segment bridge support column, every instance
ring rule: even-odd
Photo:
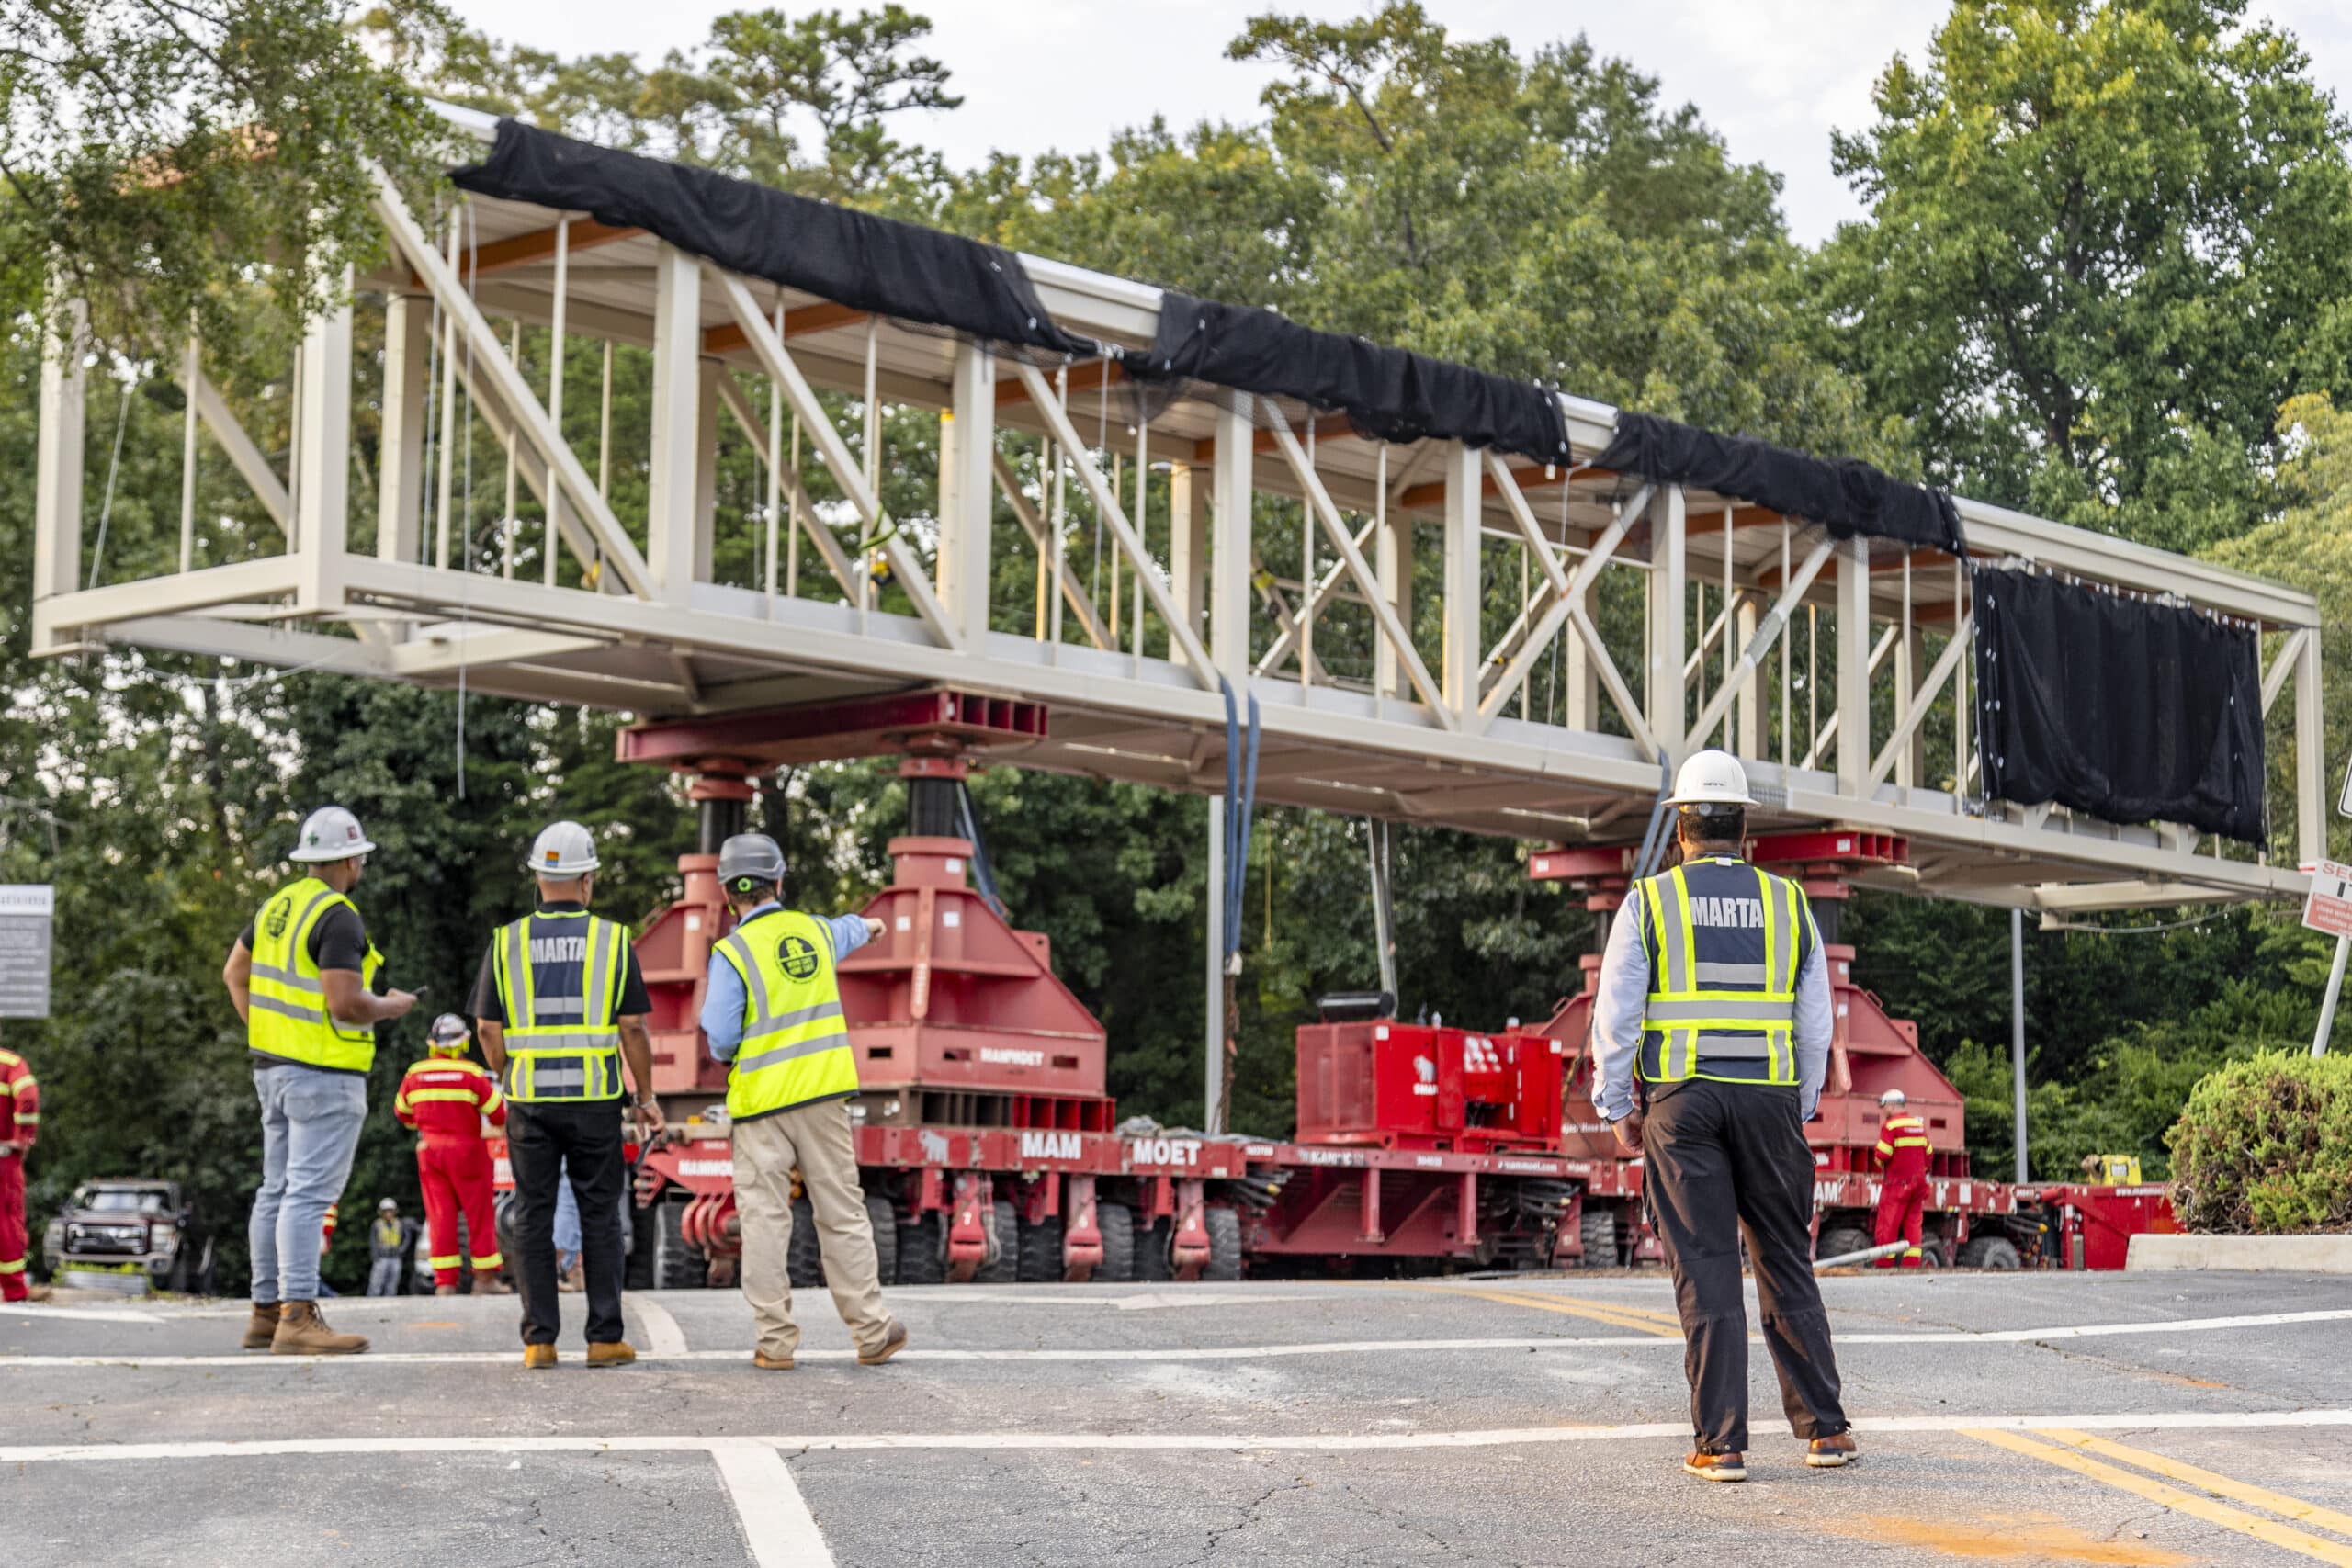
[[[424,440],[430,387],[432,300],[424,296],[395,293],[387,299],[376,553],[384,561],[416,562],[420,558],[424,497]]]
[[[1382,597],[1396,610],[1398,620],[1408,628],[1413,625],[1413,517],[1391,496],[1374,539],[1375,575]],[[1377,640],[1375,651],[1375,691],[1381,698],[1410,698],[1411,694],[1396,649],[1384,637]]]
[[[1445,703],[1464,719],[1476,718],[1480,697],[1483,594],[1482,562],[1483,459],[1478,450],[1458,443],[1448,445],[1443,453],[1445,493],[1442,599],[1442,688]]]
[[[651,424],[648,502],[648,565],[654,598],[683,605],[697,575],[708,576],[707,535],[697,540],[700,506],[699,409],[704,394],[700,367],[700,267],[695,258],[664,243],[656,266]]]
[[[1644,702],[1647,725],[1668,762],[1679,763],[1688,720],[1686,691],[1683,677],[1688,638],[1688,559],[1684,492],[1679,486],[1665,486],[1653,499],[1650,509],[1652,541]]]
[[[1857,800],[1868,793],[1871,761],[1869,541],[1859,536],[1839,548],[1838,556],[1837,694],[1837,770],[1841,793]]]
[[[977,648],[989,633],[994,487],[994,378],[992,357],[983,346],[962,343],[956,348],[950,389],[951,403],[941,414],[939,469],[941,533],[937,555],[938,590],[946,614],[969,646]]]
[[[1254,501],[1254,434],[1249,396],[1236,393],[1229,407],[1220,403],[1216,420],[1212,500],[1215,543],[1209,558],[1209,647],[1216,669],[1241,693],[1251,670],[1251,595],[1250,572]]]
[[[339,608],[343,599],[343,563],[347,543],[351,422],[352,310],[348,293],[351,274],[346,266],[336,286],[343,300],[309,322],[299,351],[296,432],[292,458],[294,516],[292,543],[301,560],[300,601],[308,608],[321,611]]]

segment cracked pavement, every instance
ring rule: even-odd
[[[2090,1427],[2151,1465],[2189,1465],[2352,1516],[2352,1419],[2295,1414],[2351,1406],[2352,1317],[2147,1332],[2181,1320],[2352,1311],[2344,1281],[2290,1276],[1866,1275],[1824,1280],[1865,1461],[1849,1472],[1808,1472],[1781,1421],[1768,1359],[1753,1352],[1750,1482],[1711,1487],[1679,1472],[1687,1404],[1678,1338],[1623,1327],[1671,1314],[1671,1292],[1657,1274],[1585,1273],[1430,1287],[1291,1280],[1213,1286],[953,1287],[888,1292],[913,1335],[911,1352],[882,1370],[860,1369],[822,1292],[801,1296],[807,1337],[795,1371],[752,1369],[747,1309],[732,1292],[662,1293],[689,1353],[590,1373],[581,1362],[576,1304],[558,1370],[523,1373],[511,1300],[411,1298],[334,1303],[332,1318],[375,1339],[371,1356],[311,1362],[238,1353],[238,1303],[107,1303],[137,1317],[79,1315],[74,1305],[0,1315],[0,1394],[15,1416],[0,1446],[0,1488],[28,1560],[190,1566],[313,1561],[371,1564],[819,1564],[821,1554],[779,1554],[756,1506],[732,1492],[702,1440],[772,1439],[832,1560],[847,1568],[1445,1564],[1447,1568],[1817,1562],[1828,1552],[1879,1563],[2264,1563],[2311,1558],[2080,1470],[1969,1435],[1975,1421]],[[1974,1341],[1910,1337],[2124,1325],[2133,1333]],[[12,1457],[39,1444],[85,1450],[139,1444],[140,1458]],[[2327,1541],[2352,1563],[2352,1540],[2304,1518],[2293,1528]],[[191,1450],[261,1441],[302,1451]],[[1562,1441],[1557,1428],[1631,1428]],[[2197,1425],[2253,1415],[2285,1426]]]

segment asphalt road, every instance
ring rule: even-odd
[[[1655,1273],[1436,1283],[959,1287],[888,1292],[914,1348],[886,1369],[859,1369],[822,1292],[801,1299],[808,1333],[797,1371],[765,1374],[751,1366],[748,1311],[731,1292],[630,1297],[637,1367],[591,1372],[579,1360],[577,1302],[559,1369],[524,1373],[510,1300],[407,1298],[335,1303],[331,1321],[375,1338],[369,1356],[310,1361],[239,1352],[240,1303],[0,1308],[0,1484],[12,1562],[176,1565],[334,1563],[853,1565],[1517,1564],[2084,1563],[2352,1563],[2352,1292],[2343,1280],[2271,1276],[1939,1275],[1825,1280],[1864,1462],[1846,1472],[1807,1472],[1758,1346],[1749,1483],[1710,1486],[1681,1474],[1688,1411],[1668,1287]]]

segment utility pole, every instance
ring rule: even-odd
[[[2011,944],[2013,1025],[2012,1031],[2015,1135],[2015,1180],[2021,1184],[2030,1181],[2026,1069],[2024,969],[2022,909],[2011,909]]]

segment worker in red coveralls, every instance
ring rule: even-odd
[[[25,1271],[28,1235],[25,1207],[24,1157],[37,1139],[40,1122],[39,1085],[28,1063],[18,1055],[0,1048],[0,1302],[16,1303],[49,1297],[47,1286],[30,1286]]]
[[[1925,1122],[1906,1111],[1906,1097],[1901,1089],[1890,1089],[1881,1096],[1882,1133],[1874,1151],[1882,1168],[1882,1187],[1875,1216],[1873,1244],[1884,1247],[1899,1238],[1908,1245],[1899,1258],[1902,1268],[1921,1268],[1923,1208],[1927,1198],[1929,1142]],[[1878,1267],[1895,1267],[1896,1258],[1893,1254],[1877,1259]]]
[[[466,1057],[471,1033],[462,1018],[446,1013],[435,1020],[429,1033],[429,1056],[409,1066],[393,1103],[397,1120],[420,1133],[417,1157],[437,1295],[456,1295],[462,1258],[458,1226],[462,1211],[470,1247],[475,1294],[512,1293],[496,1276],[503,1261],[498,1244],[494,1215],[493,1164],[482,1134],[483,1121],[503,1129],[508,1110],[493,1076]]]

